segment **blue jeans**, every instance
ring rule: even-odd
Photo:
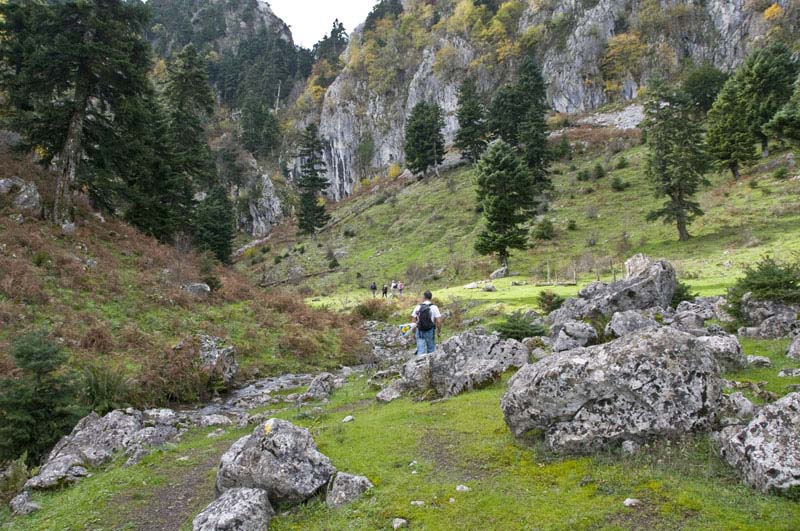
[[[421,355],[427,353],[432,353],[435,349],[435,328],[427,331],[417,330],[415,335],[417,347],[417,355]]]

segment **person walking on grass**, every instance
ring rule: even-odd
[[[372,294],[372,298],[375,298],[376,296],[377,290],[377,286],[375,281],[372,281],[369,288]]]
[[[382,296],[385,300],[387,298],[388,292],[388,287],[385,283],[382,287]]]
[[[429,290],[424,292],[424,298],[423,302],[415,307],[411,314],[412,320],[416,325],[416,330],[415,334],[417,346],[417,355],[434,352],[435,348],[435,340],[437,336],[441,339],[442,315],[438,307],[432,303],[432,294]]]
[[[403,296],[404,284],[402,281],[399,281],[397,285],[398,290],[399,294],[399,298],[401,298],[401,300]]]

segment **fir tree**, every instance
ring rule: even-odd
[[[729,168],[735,180],[739,178],[741,165],[751,162],[757,158],[754,147],[755,139],[751,129],[742,117],[742,111],[746,106],[737,77],[728,78],[708,114],[706,142],[710,154],[721,164]]]
[[[93,157],[102,152],[105,143],[119,133],[119,124],[114,120],[121,107],[148,87],[147,73],[150,63],[149,48],[140,36],[148,17],[146,7],[138,2],[108,0],[103,2],[13,2],[0,4],[0,61],[5,66],[0,73],[8,107],[9,126],[23,135],[23,146],[38,149],[46,166],[56,163],[52,217],[58,224],[72,219],[72,196],[77,180],[95,161]]]
[[[462,151],[462,157],[472,163],[476,163],[486,146],[487,127],[486,112],[479,98],[475,82],[472,78],[468,78],[459,87],[457,115],[459,126],[455,139],[455,146]]]
[[[547,109],[546,98],[546,90],[540,67],[534,57],[529,54],[523,60],[519,68],[516,81],[512,84],[502,87],[496,94],[492,102],[489,115],[489,128],[494,134],[513,146],[532,141],[535,145],[539,143],[538,134],[530,135],[533,131],[542,130]],[[535,123],[528,126],[527,122],[532,119]],[[522,138],[523,132],[527,135],[527,141]],[[534,155],[533,161],[538,161],[538,155]],[[533,168],[539,163],[534,162]]]
[[[791,98],[775,115],[765,127],[767,133],[784,140],[788,140],[796,144],[800,143],[800,75],[795,82],[793,94]]]
[[[11,354],[22,375],[18,378],[0,378],[0,461],[15,459],[27,451],[29,466],[38,465],[40,460],[61,437],[69,432],[85,412],[77,405],[80,399],[78,390],[69,374],[61,370],[68,357],[63,349],[49,340],[43,331],[20,336],[12,343]]]
[[[221,186],[215,186],[208,194],[205,200],[200,202],[195,209],[193,226],[194,232],[194,244],[199,250],[212,252],[221,263],[229,264],[232,251],[232,244],[235,228],[235,220],[233,216],[233,207],[225,189]]]
[[[652,95],[645,105],[648,154],[646,160],[646,173],[653,185],[656,197],[667,197],[663,207],[648,214],[648,221],[660,219],[667,223],[676,223],[680,241],[689,240],[687,226],[694,218],[704,214],[699,205],[693,198],[701,185],[708,183],[703,176],[708,167],[708,158],[702,147],[702,132],[700,127],[693,119],[694,115],[693,102],[684,94],[657,84],[651,91]]]
[[[792,85],[797,75],[797,64],[793,61],[791,50],[782,42],[774,41],[765,47],[754,52],[748,57],[745,63],[736,74],[745,104],[744,110],[744,115],[752,133],[761,144],[763,157],[768,156],[768,137],[763,128],[789,100],[792,93]]]
[[[706,62],[698,66],[691,67],[686,73],[686,76],[682,84],[681,88],[691,99],[697,111],[701,116],[705,116],[708,112],[729,76],[717,68],[711,63]]]
[[[306,234],[313,234],[327,223],[329,217],[325,211],[324,198],[320,195],[327,187],[329,182],[326,176],[326,167],[323,157],[323,146],[319,133],[317,125],[313,123],[307,126],[301,138],[299,156],[301,160],[301,174],[297,184],[300,190],[300,201],[298,219],[298,224],[300,231]]]
[[[474,247],[481,255],[496,254],[501,264],[507,266],[510,249],[524,249],[526,242],[526,231],[523,225],[528,217],[526,213],[534,206],[537,191],[530,173],[516,155],[514,148],[502,140],[497,140],[489,146],[477,165],[477,198],[486,222],[485,228],[479,233]]]
[[[436,103],[423,101],[416,104],[412,111],[405,128],[405,139],[404,148],[407,166],[415,173],[421,173],[426,175],[430,168],[435,168],[444,160],[444,137],[442,132],[444,121],[442,110]]]

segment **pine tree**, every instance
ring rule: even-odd
[[[545,117],[546,110],[543,104],[532,105],[529,109],[527,114],[519,127],[519,140],[521,145],[522,157],[530,172],[533,181],[540,190],[552,187],[548,172],[548,168],[551,157],[551,151],[549,147],[547,127]]]
[[[300,189],[300,201],[298,217],[298,225],[301,232],[307,234],[313,234],[327,223],[329,217],[325,210],[324,198],[320,195],[328,186],[329,182],[326,176],[326,166],[322,155],[324,148],[320,138],[317,124],[311,123],[306,128],[301,137],[299,155],[301,162],[301,174],[297,184]]]
[[[775,115],[765,127],[765,131],[769,134],[781,139],[790,141],[800,145],[800,75],[795,82],[793,94],[791,98]]]
[[[741,165],[751,162],[757,158],[754,147],[756,141],[751,129],[742,117],[742,111],[746,106],[737,77],[728,78],[708,114],[706,142],[710,154],[721,164],[728,166],[735,180],[739,178]]]
[[[235,230],[235,220],[233,214],[233,207],[225,189],[221,186],[215,186],[208,194],[205,200],[200,202],[195,209],[193,228],[194,244],[200,251],[211,251],[222,264],[229,264],[232,251],[232,243]]]
[[[486,112],[479,98],[475,82],[472,78],[468,78],[459,87],[457,115],[459,126],[455,139],[455,146],[462,151],[462,157],[472,163],[477,162],[486,146],[487,127]]]
[[[497,137],[502,139],[507,143],[513,146],[517,146],[519,142],[519,129],[520,117],[526,115],[528,109],[523,97],[520,94],[515,84],[502,86],[495,94],[490,105],[488,124],[489,130]]]
[[[708,158],[702,147],[702,130],[694,120],[693,102],[687,95],[657,84],[651,91],[652,95],[645,105],[647,142],[646,174],[653,184],[656,197],[667,197],[663,207],[648,214],[648,220],[652,221],[660,219],[667,223],[676,223],[680,241],[689,240],[687,226],[695,217],[703,215],[703,211],[693,198],[701,185],[707,184],[704,175],[708,168]]]
[[[61,369],[68,358],[63,349],[49,340],[43,331],[20,336],[13,341],[11,354],[22,375],[18,378],[0,378],[0,461],[15,459],[27,451],[29,466],[38,465],[40,460],[60,438],[68,433],[85,412],[78,406],[80,399],[78,390],[69,374]]]
[[[686,76],[682,84],[681,88],[692,100],[698,113],[703,117],[708,113],[716,98],[729,76],[714,66],[712,63],[707,62],[698,66],[694,66],[686,72]]]
[[[526,244],[526,231],[523,225],[527,219],[526,213],[535,205],[537,190],[530,173],[517,156],[513,147],[502,140],[495,140],[487,149],[477,165],[477,198],[487,225],[479,234],[475,243],[475,248],[481,255],[496,254],[501,264],[507,266],[510,249],[524,249]]]
[[[412,111],[405,128],[405,139],[404,148],[407,166],[415,173],[421,173],[426,175],[430,168],[435,168],[444,160],[444,137],[442,132],[444,121],[442,110],[437,103],[423,101],[416,104]]]
[[[744,109],[740,109],[740,113],[744,110],[744,115],[752,133],[761,144],[763,157],[768,156],[768,137],[763,128],[789,100],[792,93],[792,85],[797,75],[798,67],[793,59],[791,50],[783,43],[774,40],[765,47],[754,51],[736,74],[745,104]]]
[[[524,129],[529,136],[528,140],[538,144],[539,140],[535,136],[530,138],[530,133],[541,128],[547,111],[546,96],[546,89],[540,66],[534,57],[529,54],[524,57],[517,73],[517,79],[513,84],[507,85],[498,90],[492,102],[489,115],[489,128],[493,133],[513,146],[526,142],[522,138]],[[529,126],[525,123],[532,118],[536,123]],[[537,161],[539,157],[535,156],[532,161]],[[534,167],[539,163],[535,162]]]
[[[121,0],[107,0],[102,2],[13,2],[0,4],[0,61],[4,66],[0,73],[7,100],[10,127],[23,134],[24,146],[38,149],[46,166],[56,163],[52,220],[58,224],[72,220],[72,197],[78,178],[95,162],[94,157],[103,152],[104,143],[120,132],[115,117],[122,106],[139,95],[148,86],[147,73],[150,63],[149,48],[140,36],[148,17],[146,6],[140,3]]]

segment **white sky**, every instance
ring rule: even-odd
[[[359,24],[363,22],[377,0],[267,0],[273,12],[290,26],[294,42],[306,48],[310,48],[331,30],[333,21],[338,18],[344,25],[348,35]]]

